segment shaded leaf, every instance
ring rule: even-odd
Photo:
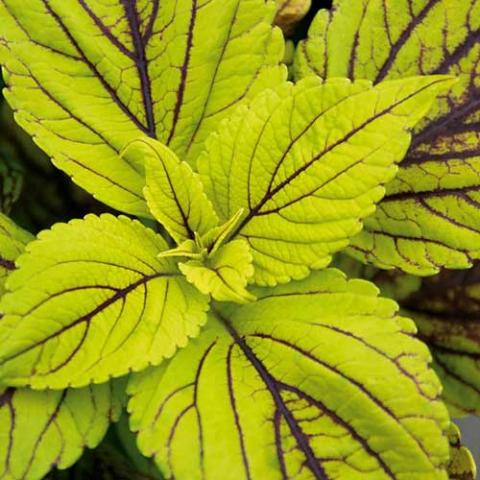
[[[286,35],[291,34],[294,30],[297,23],[301,21],[308,12],[312,4],[312,0],[276,0],[277,8],[277,13],[275,19],[275,23],[283,30]]]
[[[81,389],[72,389],[60,391],[34,391],[23,388],[19,389],[9,388],[0,393],[0,478],[16,480],[25,479],[41,479],[54,466],[63,469],[72,465],[82,454],[85,447],[92,448],[96,447],[103,437],[111,421],[116,421],[120,415],[124,393],[122,382],[112,382],[106,384],[94,385]]]
[[[480,255],[480,0],[468,0],[460,2],[446,0],[403,0],[388,2],[380,0],[336,0],[333,11],[319,11],[307,39],[299,48],[296,65],[297,79],[314,73],[326,78],[344,76],[354,79],[369,79],[375,82],[421,74],[452,74],[459,77],[459,82],[437,102],[427,118],[416,128],[410,149],[394,181],[387,186],[387,193],[374,215],[366,221],[364,229],[353,242],[351,254],[383,268],[399,267],[408,272],[423,275],[438,272],[440,267],[465,268]]]
[[[241,307],[231,304],[212,315],[204,331],[169,362],[131,377],[128,390],[133,396],[129,404],[132,430],[139,430],[139,446],[145,455],[153,455],[164,475],[178,479],[318,479],[447,479],[445,468],[448,460],[448,441],[441,433],[450,425],[445,408],[438,398],[440,386],[436,377],[427,366],[429,355],[427,348],[412,337],[413,322],[395,316],[396,305],[392,301],[378,298],[376,287],[364,281],[347,281],[338,270],[326,270],[311,275],[308,279],[272,289],[257,289],[258,301]]]
[[[16,225],[13,221],[3,214],[0,213],[0,297],[4,292],[4,285],[7,277],[15,267],[15,261],[20,254],[24,251],[25,245],[33,239],[33,236]]]
[[[396,169],[394,163],[401,160],[409,145],[410,137],[408,130],[416,124],[428,110],[435,96],[452,81],[443,77],[416,78],[386,83],[373,88],[368,81],[352,82],[337,79],[321,83],[320,79],[312,78],[294,85],[286,84],[276,90],[269,90],[260,95],[247,106],[241,108],[206,142],[206,150],[199,158],[199,168],[206,192],[223,222],[240,209],[244,209],[244,215],[234,234],[247,240],[253,252],[256,284],[270,285],[304,277],[313,269],[323,268],[330,262],[332,253],[345,247],[350,237],[361,231],[363,218],[371,214],[384,192],[382,185],[394,176]]]
[[[477,471],[474,459],[470,451],[461,444],[460,430],[456,425],[452,423],[449,429],[448,435],[450,446],[450,460],[448,468],[449,478],[451,480],[476,480],[477,476]]]
[[[195,336],[204,322],[208,301],[185,280],[172,260],[156,258],[167,246],[162,238],[138,222],[122,217],[88,215],[84,220],[75,220],[67,224],[57,224],[52,230],[41,233],[38,240],[27,246],[27,253],[17,260],[18,269],[12,273],[7,282],[8,293],[2,298],[1,309],[6,314],[0,324],[0,337],[4,340],[0,347],[1,379],[11,385],[31,385],[36,388],[78,386],[105,381],[112,376],[120,376],[132,370],[139,370],[173,355],[177,347],[186,345],[189,337]]]
[[[146,186],[143,191],[149,208],[154,217],[159,221],[178,244],[187,239],[194,239],[196,234],[201,235],[206,233],[217,225],[218,219],[210,202],[203,191],[203,186],[199,177],[186,162],[181,162],[173,151],[156,140],[146,138],[134,141],[126,146],[122,155],[126,160],[133,160],[138,163],[145,162],[146,174]]]
[[[285,68],[278,65],[283,55],[283,44],[280,32],[271,26],[276,10],[274,0],[155,0],[147,2],[93,2],[89,0],[30,0],[27,8],[16,0],[1,0],[0,5],[2,24],[0,52],[7,88],[5,95],[16,114],[17,121],[53,159],[56,165],[73,177],[74,181],[112,207],[137,215],[149,215],[142,194],[144,182],[141,166],[121,160],[119,153],[124,144],[144,134],[154,137],[167,144],[184,160],[196,158],[208,133],[241,102],[264,88],[278,84],[285,77]]]
[[[434,358],[434,367],[444,386],[443,397],[453,414],[457,416],[468,414],[480,415],[480,265],[467,271],[443,271],[440,275],[424,280],[420,289],[400,302],[407,315],[414,319],[418,327],[420,338],[425,341],[430,348]]]

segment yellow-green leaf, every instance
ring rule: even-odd
[[[454,424],[452,423],[449,429],[448,435],[450,446],[450,461],[448,466],[449,480],[477,480],[477,470],[475,462],[471,452],[461,444],[461,437],[459,428]]]
[[[151,0],[110,2],[82,0],[29,0],[27,5],[17,0],[1,0],[0,5],[1,30],[0,37],[0,61],[3,65],[7,88],[5,95],[16,113],[16,120],[53,159],[54,163],[73,177],[74,181],[109,205],[132,214],[149,215],[142,193],[144,182],[141,166],[125,161],[119,154],[124,144],[144,134],[156,138],[169,146],[184,160],[195,160],[208,133],[240,103],[264,88],[274,86],[284,79],[286,72],[279,64],[283,56],[283,43],[280,31],[272,27],[276,9],[275,0]]]
[[[256,289],[258,301],[242,306],[218,306],[202,334],[165,364],[133,376],[129,384],[132,429],[139,432],[138,443],[143,454],[153,456],[166,477],[181,480],[293,479],[406,480],[447,479],[448,441],[444,434],[450,423],[444,405],[438,398],[440,383],[427,364],[430,356],[426,347],[412,337],[414,327],[411,321],[395,316],[396,304],[390,300],[377,298],[377,288],[365,281],[348,281],[336,269],[313,273],[308,279],[272,289]]]
[[[438,101],[426,119],[415,130],[411,147],[394,181],[388,185],[386,195],[374,215],[367,220],[363,231],[354,239],[351,254],[384,268],[399,267],[408,272],[423,275],[438,272],[441,267],[464,268],[480,255],[480,0],[394,0],[336,0],[332,11],[320,10],[311,28],[308,40],[299,45],[296,65],[296,78],[315,74],[325,78],[343,76],[355,79],[369,79],[375,82],[421,74],[454,74],[460,81]]]
[[[215,300],[222,301],[229,301],[239,303],[244,303],[255,300],[255,297],[250,293],[246,289],[248,281],[254,274],[254,269],[252,263],[252,257],[248,243],[243,240],[234,240],[220,247],[217,251],[201,260],[193,259],[179,264],[179,268],[185,275],[188,281],[194,285],[203,293],[212,296]]]
[[[395,163],[402,159],[410,143],[409,131],[428,111],[436,95],[451,84],[451,80],[443,77],[417,77],[410,79],[383,83],[373,88],[368,81],[349,82],[345,79],[334,79],[323,83],[317,78],[311,78],[296,85],[286,84],[275,90],[266,91],[246,106],[242,107],[207,140],[205,152],[199,157],[199,168],[206,191],[222,222],[243,208],[244,214],[233,234],[248,240],[254,257],[255,283],[269,285],[305,277],[311,269],[323,268],[330,262],[332,253],[345,247],[350,237],[361,231],[363,219],[373,212],[376,204],[384,195],[383,184],[392,179],[396,171]]]
[[[10,385],[31,385],[36,388],[79,386],[100,382],[159,363],[166,357],[172,356],[178,347],[186,346],[189,338],[198,334],[201,325],[205,322],[208,300],[185,280],[171,259],[159,259],[157,255],[167,248],[165,241],[158,235],[138,222],[122,217],[88,215],[85,219],[54,226],[52,230],[41,233],[38,239],[28,245],[26,253],[17,260],[17,269],[7,279],[8,292],[2,299],[0,309],[5,315],[0,324],[0,379]]]
[[[92,448],[96,447],[104,436],[110,423],[119,419],[125,390],[118,381],[106,384],[94,385],[81,389],[71,389],[60,391],[36,391],[25,389],[6,388],[0,395],[0,478],[7,480],[41,480],[53,466],[64,470],[80,458],[85,447]]]
[[[186,162],[181,162],[172,150],[154,139],[144,138],[134,141],[126,146],[121,155],[126,159],[137,163],[144,162],[146,171],[146,186],[143,191],[149,208],[154,217],[159,221],[178,244],[189,239],[194,239],[196,235],[203,235],[218,225],[218,219],[210,202],[203,191],[203,186],[199,177]]]

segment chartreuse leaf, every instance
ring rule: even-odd
[[[395,316],[396,304],[390,300],[377,298],[377,288],[365,281],[348,281],[337,269],[314,273],[306,279],[271,289],[256,289],[258,301],[242,306],[216,306],[206,327],[198,337],[166,363],[133,376],[129,382],[131,429],[139,431],[138,444],[145,455],[153,455],[166,478],[187,479],[333,479],[447,479],[445,468],[449,458],[447,438],[442,434],[450,424],[446,410],[439,398],[440,385],[432,370],[426,367],[430,358],[427,348],[412,336],[414,329],[412,321]]]
[[[254,269],[252,263],[252,257],[248,243],[244,239],[234,240],[221,247],[212,255],[207,257],[203,260],[192,259],[186,262],[179,264],[179,268],[185,275],[188,281],[194,285],[204,294],[211,294],[214,299],[220,301],[232,301],[238,303],[243,303],[255,300],[254,296],[246,290],[247,283],[254,273]]]
[[[208,133],[240,103],[264,88],[275,86],[285,78],[286,71],[279,63],[283,56],[283,43],[280,31],[272,27],[276,6],[274,0],[169,0],[101,2],[70,0],[31,0],[27,8],[16,0],[2,0],[0,4],[1,32],[0,61],[4,67],[7,99],[16,112],[17,121],[53,159],[57,166],[71,175],[77,183],[109,205],[132,214],[149,215],[142,193],[144,183],[142,166],[121,159],[119,153],[124,144],[144,134],[158,139],[169,146],[184,160],[195,160]]]
[[[190,239],[194,239],[196,234],[203,235],[218,225],[218,219],[210,202],[203,191],[203,186],[199,177],[186,162],[181,162],[172,150],[154,139],[145,138],[136,140],[127,145],[123,152],[123,157],[129,161],[133,161],[137,163],[145,162],[146,176],[146,185],[144,193],[150,210],[157,220],[162,224],[177,243]]]
[[[124,395],[122,382],[117,381],[99,385],[93,385],[80,389],[36,391],[23,388],[19,389],[9,388],[0,393],[0,478],[11,480],[29,479],[33,480],[40,479],[54,466],[64,470],[80,458],[85,447],[95,448],[104,436],[111,421],[116,421],[120,415]]]
[[[6,279],[9,274],[15,267],[15,261],[17,258],[23,251],[26,244],[34,238],[27,232],[16,225],[13,221],[3,214],[0,213],[0,296],[4,291],[4,284]]]
[[[78,386],[105,381],[112,376],[120,376],[131,370],[139,370],[173,355],[177,347],[186,345],[189,337],[195,336],[204,322],[209,301],[185,280],[172,260],[156,258],[167,246],[162,238],[138,222],[122,217],[88,215],[84,220],[75,220],[67,224],[57,224],[52,230],[41,233],[38,240],[27,246],[27,253],[17,260],[18,269],[8,278],[7,285],[10,292],[3,297],[0,308],[5,314],[0,326],[0,334],[4,340],[0,347],[0,373],[3,381],[11,385],[31,385],[35,388]]]
[[[364,229],[353,241],[351,254],[384,268],[397,267],[414,274],[432,274],[444,266],[450,268],[465,268],[475,259],[480,258],[480,79],[480,1],[422,0],[384,2],[380,0],[336,0],[332,12],[321,10],[311,28],[308,40],[298,48],[296,67],[297,79],[315,73],[325,78],[343,76],[355,79],[369,79],[375,82],[421,74],[454,74],[460,79],[436,104],[428,116],[415,130],[411,147],[394,181],[387,186],[387,193],[374,215],[366,221]]]
[[[400,302],[407,315],[414,319],[418,327],[420,338],[425,341],[430,348],[434,358],[433,366],[440,378],[444,387],[443,396],[453,415],[480,414],[480,269],[477,264],[473,269],[461,272],[445,271],[437,276],[424,280],[420,288]]]
[[[453,423],[449,427],[448,435],[450,446],[450,460],[448,468],[449,478],[451,480],[476,480],[477,476],[477,468],[473,457],[470,451],[461,444],[461,437],[459,428]]]
[[[345,79],[334,79],[323,84],[319,78],[311,78],[296,85],[286,84],[275,90],[266,91],[246,106],[242,107],[207,140],[205,150],[199,158],[199,168],[206,191],[222,221],[244,208],[243,218],[233,234],[247,240],[252,250],[255,270],[254,282],[269,285],[305,277],[311,269],[323,268],[330,262],[332,253],[345,247],[351,237],[362,228],[362,219],[371,214],[384,192],[382,185],[394,176],[396,169],[394,163],[401,160],[409,145],[409,131],[429,109],[435,96],[452,82],[442,77],[418,77],[384,84],[372,88],[368,81],[350,82]]]

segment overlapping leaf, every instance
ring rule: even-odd
[[[428,274],[437,272],[440,267],[464,268],[480,255],[480,0],[455,1],[445,0],[405,0],[390,2],[379,0],[337,0],[333,12],[321,11],[311,28],[309,39],[299,47],[296,68],[297,78],[314,73],[326,78],[340,76],[358,79],[366,78],[375,82],[421,74],[455,74],[461,79],[432,111],[427,119],[416,129],[410,149],[395,180],[387,186],[387,194],[374,215],[366,221],[364,229],[354,241],[352,255],[383,267],[399,267],[411,273]]]
[[[477,471],[474,459],[470,451],[462,445],[460,431],[456,425],[452,423],[449,429],[448,435],[450,446],[450,460],[448,468],[449,478],[451,480],[476,480],[477,476]]]
[[[6,95],[16,114],[16,119],[53,158],[56,165],[71,175],[77,183],[113,207],[134,214],[149,215],[142,195],[143,181],[142,167],[120,159],[119,152],[125,143],[144,134],[154,137],[167,144],[184,160],[196,158],[206,136],[236,105],[265,87],[277,85],[285,76],[284,68],[278,66],[283,54],[282,34],[271,26],[276,10],[274,0],[188,0],[96,2],[89,0],[31,0],[27,7],[16,0],[1,0],[0,5],[1,28],[0,57],[8,87]]]
[[[173,151],[156,140],[146,138],[134,141],[126,146],[122,156],[128,160],[133,160],[138,163],[145,162],[146,176],[146,185],[144,192],[149,208],[153,215],[166,229],[172,237],[178,244],[186,240],[192,240],[207,233],[218,224],[218,219],[212,206],[203,190],[203,186],[199,177],[186,162],[180,161]]]
[[[434,357],[434,366],[444,386],[443,397],[454,415],[480,414],[480,268],[477,264],[473,269],[460,272],[444,271],[439,275],[423,281],[421,288],[400,302],[406,312],[417,324],[420,336],[430,348]]]
[[[311,269],[322,268],[330,262],[331,254],[347,245],[350,237],[361,229],[363,218],[371,214],[384,192],[382,185],[394,176],[396,169],[394,163],[401,160],[409,145],[410,137],[408,132],[427,112],[435,96],[451,82],[442,77],[415,78],[383,83],[373,89],[368,81],[353,82],[336,78],[323,84],[316,77],[293,86],[287,83],[277,90],[264,92],[247,107],[240,108],[206,143],[206,150],[199,158],[199,168],[206,191],[221,219],[226,220],[242,208],[245,213],[235,233],[249,242],[254,257],[255,283],[269,285],[305,277]]]
[[[31,385],[38,388],[78,386],[105,381],[111,376],[119,376],[131,370],[138,370],[172,355],[178,346],[184,346],[190,337],[196,335],[205,318],[207,298],[203,296],[182,277],[173,260],[156,258],[166,247],[164,240],[138,222],[123,217],[117,218],[110,215],[95,216],[91,215],[84,219],[56,225],[52,230],[41,233],[39,239],[28,246],[27,253],[17,260],[19,267],[8,279],[7,286],[10,291],[2,298],[1,309],[6,315],[0,324],[0,362],[2,379],[12,385]]]
[[[73,464],[81,455],[85,447],[95,448],[103,437],[111,421],[118,419],[122,408],[123,388],[122,383],[95,385],[84,388],[59,391],[38,391],[9,388],[0,393],[0,478],[12,480],[29,479],[34,480],[41,479],[54,466],[63,469]]]
[[[15,261],[19,255],[23,252],[26,244],[34,238],[27,232],[16,225],[13,221],[3,214],[0,213],[0,296],[4,291],[4,284],[6,279],[10,272],[14,270],[15,266]]]
[[[201,335],[167,363],[134,376],[129,387],[132,398],[129,405],[132,429],[139,430],[139,447],[147,455],[154,455],[165,476],[180,479],[311,479],[447,479],[445,468],[448,460],[448,442],[442,433],[449,423],[445,408],[438,398],[440,386],[433,372],[427,368],[428,349],[412,337],[414,323],[394,316],[397,307],[392,301],[378,298],[376,287],[364,281],[347,281],[339,271],[327,270],[313,274],[306,280],[270,289],[257,290],[259,301],[243,306],[230,306],[216,312]]]

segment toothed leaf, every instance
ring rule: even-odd
[[[200,336],[167,363],[134,376],[129,383],[131,428],[139,431],[138,443],[145,456],[153,455],[164,475],[180,480],[249,478],[274,480],[287,478],[404,480],[447,479],[448,442],[443,433],[450,424],[445,407],[438,398],[440,384],[427,365],[429,354],[425,346],[412,337],[413,322],[395,316],[396,305],[390,300],[378,298],[376,287],[364,281],[347,281],[338,270],[313,273],[308,279],[272,289],[257,289],[258,301],[242,306],[219,307]]]
[[[119,152],[125,144],[145,133],[169,145],[184,161],[196,158],[208,133],[240,103],[264,88],[275,86],[285,78],[285,68],[278,65],[283,55],[283,44],[280,31],[272,28],[276,8],[274,0],[170,0],[99,2],[88,0],[30,0],[27,7],[17,0],[5,0],[0,3],[1,32],[0,55],[7,86],[6,97],[16,112],[16,120],[52,158],[57,166],[68,173],[81,186],[109,205],[129,213],[140,215],[149,215],[142,193],[144,183],[142,166],[120,159]]]
[[[244,215],[234,233],[249,243],[253,254],[255,271],[254,282],[269,285],[305,277],[311,269],[323,268],[330,262],[332,253],[345,247],[351,237],[360,231],[363,218],[371,214],[384,192],[382,185],[392,178],[396,170],[395,163],[402,159],[409,145],[410,137],[408,132],[426,113],[436,95],[450,84],[451,80],[440,77],[418,77],[410,79],[386,83],[373,88],[368,81],[351,82],[339,78],[325,83],[313,78],[295,85],[286,84],[275,90],[266,91],[245,107],[241,108],[210,137],[199,160],[199,168],[206,192],[223,222],[240,209],[244,209]]]
[[[336,0],[332,12],[324,10],[319,12],[310,30],[309,38],[299,46],[296,65],[296,77],[301,78],[313,73],[325,78],[343,76],[355,79],[369,79],[375,82],[421,74],[453,74],[460,80],[437,102],[425,120],[415,129],[411,147],[394,181],[387,186],[387,193],[374,215],[368,219],[362,232],[353,240],[351,254],[358,258],[384,268],[398,267],[408,272],[423,275],[438,272],[441,267],[464,268],[480,255],[480,0],[453,1],[449,0],[402,0],[387,2],[380,0]]]
[[[18,269],[11,274],[7,282],[8,293],[3,297],[0,308],[5,315],[0,324],[0,378],[11,385],[31,385],[36,388],[78,386],[105,381],[112,376],[119,376],[161,362],[163,358],[172,356],[177,348],[187,344],[189,337],[195,336],[204,322],[208,300],[186,281],[171,260],[156,258],[167,246],[162,238],[138,222],[122,217],[88,215],[85,219],[57,225],[51,230],[41,233],[39,239],[28,245],[26,254],[17,260]]]

